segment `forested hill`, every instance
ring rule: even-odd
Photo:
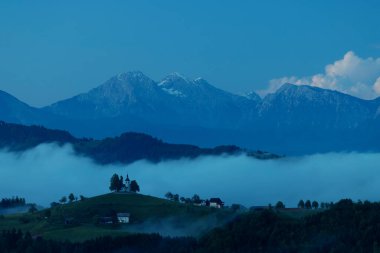
[[[158,162],[163,160],[167,160],[185,158],[193,158],[204,155],[219,155],[224,154],[235,155],[245,153],[251,156],[262,159],[275,158],[278,156],[258,151],[256,152],[249,152],[236,146],[220,146],[213,148],[201,148],[193,145],[179,144],[169,144],[146,134],[129,132],[116,137],[99,140],[87,139],[80,139],[76,138],[66,131],[56,130],[52,130],[39,126],[23,126],[23,125],[0,122],[0,148],[15,152],[25,151],[44,143],[56,143],[59,145],[72,144],[75,151],[78,155],[83,155],[92,158],[98,163],[102,164],[121,163],[131,163],[135,161],[144,159],[153,162]]]
[[[4,148],[8,149],[12,151],[23,151],[36,146],[43,143],[50,143],[54,142],[59,144],[70,143],[74,143],[79,141],[69,133],[65,131],[57,130],[52,130],[39,126],[25,126],[23,125],[6,123],[0,120],[0,148],[4,149]]]
[[[347,199],[334,204],[328,210],[321,210],[313,214],[300,217],[294,217],[287,210],[274,210],[252,211],[239,215],[225,226],[216,228],[197,239],[190,237],[162,237],[157,234],[134,234],[114,236],[105,236],[82,242],[59,241],[49,240],[38,237],[34,241],[30,233],[24,233],[15,229],[0,233],[0,252],[62,252],[129,252],[142,253],[155,252],[218,253],[222,252],[229,253],[316,253],[375,253],[380,252],[380,204],[366,201],[355,203]]]

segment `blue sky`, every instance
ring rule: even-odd
[[[16,1],[0,1],[0,89],[12,94],[31,105],[40,106],[83,92],[100,84],[115,74],[132,70],[140,70],[157,81],[173,71],[194,78],[201,76],[217,87],[236,93],[266,89],[271,80],[283,77],[311,77],[325,71],[325,66],[343,58],[347,52],[353,51],[359,59],[380,58],[380,1],[225,1],[221,0],[209,1],[144,1]],[[380,75],[375,71],[372,83]]]

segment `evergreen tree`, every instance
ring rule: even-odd
[[[278,201],[275,206],[276,209],[284,209],[285,207],[284,203],[282,201]]]
[[[72,203],[75,199],[75,197],[73,193],[70,193],[68,197],[70,203]]]
[[[165,198],[169,199],[167,200],[172,200],[173,198],[173,194],[171,192],[167,192],[165,195]]]
[[[68,197],[64,196],[58,201],[63,204],[67,202],[67,198]]]
[[[123,176],[120,176],[119,182],[118,186],[117,191],[119,191],[125,186],[123,182]]]
[[[305,208],[305,204],[303,200],[300,200],[298,204],[298,208],[303,208],[301,209]]]
[[[305,208],[307,209],[311,209],[312,205],[311,207],[311,201],[309,200],[308,199],[305,203]]]
[[[200,196],[196,194],[194,194],[192,198],[192,202],[195,203],[200,203],[201,201]]]
[[[132,192],[140,192],[140,188],[136,180],[132,180],[131,182],[130,189]]]
[[[110,185],[109,189],[112,191],[118,192],[120,188],[119,189],[120,184],[120,180],[118,174],[114,173],[110,180]]]

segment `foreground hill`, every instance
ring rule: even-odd
[[[283,154],[304,154],[318,152],[345,151],[380,151],[380,145],[377,141],[380,137],[380,98],[372,100],[364,100],[338,92],[304,85],[285,84],[273,94],[269,94],[261,99],[255,92],[244,96],[233,94],[215,87],[202,78],[190,79],[174,73],[157,82],[137,71],[117,75],[90,91],[39,109],[30,107],[8,94],[0,93],[0,105],[4,105],[0,114],[0,120],[16,123],[43,125],[50,128],[67,130],[78,137],[104,138],[110,136],[118,136],[125,131],[143,132],[174,143],[185,143],[209,147],[229,143],[251,149],[262,149]]]
[[[73,137],[69,132],[58,130],[52,130],[39,126],[26,126],[15,124],[0,122],[0,149],[7,149],[14,152],[23,151],[37,146],[44,143],[57,143],[58,145],[71,144],[77,154],[89,157],[100,164],[123,163],[125,164],[144,159],[153,162],[158,162],[164,160],[187,158],[194,158],[205,155],[220,155],[224,154],[231,155],[246,154],[253,157],[261,159],[266,159],[277,158],[278,156],[272,154],[260,152],[249,152],[236,146],[220,146],[213,148],[201,148],[193,145],[179,144],[169,144],[146,134],[136,133],[125,133],[117,137],[100,140],[86,139],[80,139]]]
[[[181,237],[169,238],[160,236],[156,234],[127,234],[121,233],[117,234],[117,230],[108,230],[108,234],[98,230],[98,235],[104,235],[94,240],[89,240],[79,243],[67,242],[59,242],[63,239],[72,239],[71,235],[88,235],[90,229],[78,232],[80,227],[60,228],[55,224],[55,230],[51,228],[51,234],[42,232],[42,238],[33,241],[30,234],[10,230],[0,235],[0,251],[5,252],[31,252],[131,252],[141,253],[150,252],[217,253],[221,252],[232,253],[248,253],[252,252],[273,253],[297,252],[302,253],[323,253],[327,252],[350,253],[364,252],[373,253],[380,252],[380,203],[360,202],[354,203],[350,200],[342,200],[327,209],[311,212],[301,218],[289,214],[292,210],[275,210],[251,211],[239,214],[224,226],[218,227],[197,238]],[[20,227],[14,217],[4,217],[0,222],[0,230],[2,225],[8,223],[8,230],[12,224],[16,228],[27,229],[27,225]],[[47,228],[40,224],[40,232]],[[46,238],[54,238],[55,240],[46,240]],[[38,218],[38,213],[33,216]],[[28,228],[34,228],[30,224]]]
[[[81,241],[106,235],[125,235],[129,233],[160,233],[164,235],[179,236],[197,236],[204,232],[208,231],[216,226],[220,226],[234,217],[235,213],[228,209],[218,209],[206,207],[199,207],[139,194],[127,193],[110,193],[66,204],[60,205],[31,214],[11,215],[0,218],[0,230],[5,230],[13,228],[28,231],[33,235],[59,240],[64,240]],[[126,212],[130,213],[130,224],[119,226],[108,225],[100,223],[101,217],[109,217],[119,212]]]

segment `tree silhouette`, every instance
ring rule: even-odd
[[[70,203],[74,201],[75,199],[75,197],[73,193],[70,193],[68,197]]]
[[[307,209],[311,209],[311,204],[310,200],[307,200],[305,203],[305,208]]]
[[[131,182],[130,189],[132,192],[140,192],[140,188],[136,180],[132,180]]]
[[[119,191],[125,186],[123,182],[123,176],[120,176],[119,182],[117,186],[118,191]]]
[[[171,192],[167,192],[165,195],[165,199],[166,198],[170,200],[174,199],[173,198],[173,194]]]
[[[276,209],[281,209],[285,208],[285,206],[283,202],[282,201],[278,201],[275,206]]]
[[[320,206],[319,205],[317,201],[313,201],[312,203],[312,207],[315,209],[316,209]]]
[[[300,200],[298,204],[298,208],[303,208],[301,209],[305,208],[305,204],[303,200]]]
[[[110,180],[110,185],[109,189],[112,191],[118,192],[120,189],[120,181],[119,177],[116,173],[114,174],[113,175]]]
[[[36,205],[34,204],[32,204],[28,211],[29,213],[33,213],[37,211]]]
[[[64,196],[58,201],[63,204],[67,202],[67,198],[68,197]]]
[[[192,198],[192,202],[195,203],[201,203],[201,200],[199,195],[195,194],[194,194]]]

